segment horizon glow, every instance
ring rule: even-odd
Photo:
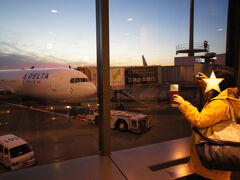
[[[6,68],[40,66],[66,66],[71,65],[72,67],[84,65],[92,66],[96,65],[96,33],[95,0],[74,1],[54,0],[50,1],[44,0],[40,1],[18,0],[0,1],[0,19],[2,23],[0,30],[0,68]],[[134,0],[130,1],[122,0],[109,1],[110,57],[110,62],[111,66],[131,66],[142,65],[141,55],[143,54],[147,61],[148,65],[173,65],[176,54],[176,45],[184,43],[188,43],[189,15],[189,0]],[[208,41],[212,52],[221,53],[225,53],[226,43],[227,4],[227,0],[195,0],[195,12],[194,41],[199,42]]]

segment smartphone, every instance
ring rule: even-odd
[[[201,79],[200,74],[196,74],[195,77],[198,81],[199,80]]]

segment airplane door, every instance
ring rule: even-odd
[[[72,97],[74,92],[74,88],[73,87],[75,83],[75,78],[71,78],[70,80],[70,84],[69,88],[70,96]]]
[[[62,77],[65,78],[66,85],[64,87],[65,91],[67,95],[66,97],[71,99],[73,97],[73,93],[74,89],[73,91],[74,87],[73,89],[74,83],[74,78],[72,78],[68,76],[69,77]]]
[[[56,89],[56,83],[55,79],[56,81],[55,77],[51,82],[51,91],[54,91],[55,93]]]

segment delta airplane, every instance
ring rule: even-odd
[[[96,88],[92,82],[90,82],[86,75],[83,73],[74,69],[68,68],[45,68],[37,69],[31,68],[33,69],[26,69],[4,70],[0,70],[0,92],[9,92],[18,94],[22,96],[27,96],[45,100],[66,103],[78,103],[82,100],[84,100],[92,96],[96,93]]]

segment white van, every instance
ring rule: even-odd
[[[13,169],[17,169],[31,166],[35,164],[36,162],[35,154],[34,153],[30,145],[24,140],[12,134],[10,134],[6,135],[0,136],[0,163],[4,165],[6,167],[15,170]]]

